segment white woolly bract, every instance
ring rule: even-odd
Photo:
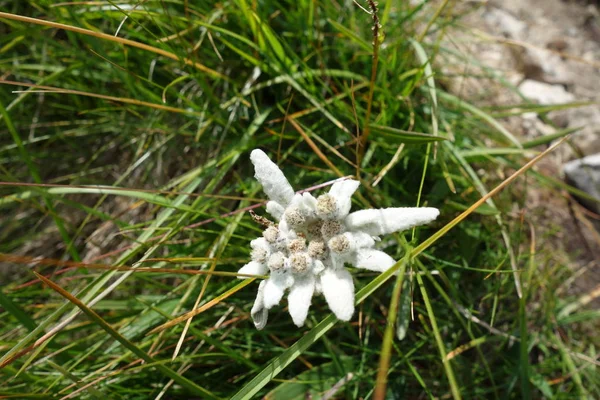
[[[294,278],[286,271],[282,271],[280,272],[272,272],[269,279],[266,282],[264,290],[264,304],[267,309],[269,309],[279,304],[283,296],[285,290],[290,287],[294,284]]]
[[[238,272],[239,274],[258,275],[263,275],[267,274],[268,270],[267,266],[261,263],[255,261],[251,261],[243,266]],[[238,276],[239,279],[246,279],[249,277],[242,276]]]
[[[258,237],[260,238],[253,239],[250,243],[251,248],[254,249],[263,249],[268,251],[269,249],[269,245],[265,238],[263,237]]]
[[[334,183],[329,191],[329,195],[333,197],[336,201],[337,206],[336,215],[337,219],[342,219],[347,216],[350,210],[351,206],[351,197],[358,188],[360,184],[358,181],[349,179],[339,182]]]
[[[294,286],[292,286],[288,295],[288,304],[289,312],[295,325],[299,327],[303,326],[308,314],[315,287],[315,277],[311,274],[307,274],[306,276],[300,279],[296,279]]]
[[[313,260],[313,265],[312,270],[313,274],[318,275],[322,273],[325,269],[326,267],[324,263],[320,260]]]
[[[371,235],[363,232],[346,232],[344,235],[350,240],[353,251],[354,250],[361,248],[374,246],[375,241]]]
[[[354,310],[354,286],[352,277],[346,269],[341,268],[339,269],[326,269],[321,276],[321,289],[329,307],[339,320],[348,321],[352,318]]]
[[[406,207],[400,208],[372,209],[358,211],[348,215],[345,220],[346,227],[352,231],[361,231],[373,236],[378,236],[405,230],[412,227],[428,223],[436,219],[439,214],[439,209],[426,207],[420,208],[414,208]]]
[[[285,208],[279,203],[275,201],[271,200],[272,201],[267,202],[266,209],[267,212],[274,217],[277,221],[281,220],[282,217],[285,210]]]
[[[357,268],[361,268],[379,272],[383,272],[385,271],[395,264],[395,260],[387,254],[381,251],[368,248],[363,249],[359,249],[356,254],[356,261],[355,259],[354,264]]]
[[[269,158],[263,151],[256,149],[251,152],[250,158],[255,168],[255,177],[262,184],[264,193],[272,200],[285,207],[290,203],[294,194],[294,190],[282,172],[276,164],[272,162]]]
[[[266,284],[266,281],[261,281],[259,285],[257,296],[255,300],[254,304],[251,310],[251,316],[255,325],[255,327],[259,330],[263,329],[267,322],[268,318],[268,311],[264,305],[264,288]]]
[[[313,218],[315,213],[316,206],[317,200],[310,193],[306,192],[304,193],[298,193],[293,196],[289,204],[290,207],[297,207],[302,214],[306,217]]]

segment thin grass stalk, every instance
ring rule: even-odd
[[[392,344],[394,340],[394,327],[398,313],[398,306],[406,271],[407,263],[403,263],[398,273],[391,299],[390,306],[388,310],[388,316],[381,351],[378,371],[376,379],[375,388],[373,399],[376,400],[384,400],[386,396],[387,380],[389,369],[391,356]]]
[[[52,272],[52,276],[74,269],[85,269],[112,271],[129,271],[137,273],[151,273],[172,274],[189,275],[193,276],[198,275],[211,275],[229,277],[233,278],[237,277],[260,278],[265,280],[268,276],[260,275],[240,274],[236,272],[205,270],[193,270],[181,269],[134,267],[125,265],[117,266],[80,262],[67,261],[52,259],[25,256],[21,256],[0,253],[0,261],[10,263],[29,265],[59,266],[66,267],[64,270]],[[216,264],[219,260],[218,258],[199,258],[195,261],[211,262]],[[165,259],[153,259],[144,261],[152,262],[178,262]]]
[[[416,278],[419,285],[433,332],[440,355],[451,390],[452,396],[455,400],[460,400],[461,398],[460,391],[457,384],[452,367],[446,353],[445,346],[440,333],[428,293],[424,285],[421,275],[417,274]]]
[[[115,330],[103,319],[95,312],[89,308],[80,300],[50,280],[34,272],[40,280],[67,300],[75,305],[93,321],[131,352],[148,363],[153,363],[155,368],[165,375],[174,380],[182,386],[192,392],[202,396],[205,398],[218,399],[215,395],[179,374],[168,367],[156,361],[148,354],[136,346],[131,342],[121,335]]]
[[[23,82],[19,82],[4,80],[0,80],[0,84],[16,86],[23,86],[31,88],[33,89],[25,92],[30,93],[43,93],[66,94],[70,94],[97,98],[105,100],[147,107],[165,111],[195,116],[201,116],[202,114],[197,112],[159,104],[147,102],[135,99],[113,96],[68,89],[32,84]],[[19,91],[15,91],[12,93],[26,93]],[[43,89],[41,90],[34,90],[36,89]]]
[[[520,341],[519,345],[520,349],[520,360],[519,371],[520,375],[522,399],[527,400],[531,399],[531,391],[529,379],[530,379],[529,352],[529,345],[526,308],[526,296],[521,296],[519,299],[519,319]]]
[[[433,24],[435,22],[449,2],[449,0],[444,0],[436,10],[436,11],[430,20],[429,20],[427,25],[423,30],[419,36],[417,40],[418,42],[422,42],[422,41],[429,31],[429,30]]]
[[[3,104],[0,103],[0,112],[11,135],[17,147],[22,158],[25,162],[31,176],[36,183],[41,183],[41,178],[38,169],[23,144],[21,137],[15,128],[9,115]],[[43,198],[44,203],[48,211],[57,227],[62,238],[67,247],[67,251],[75,261],[80,261],[81,259],[76,249],[72,245],[72,240],[64,225],[62,220],[55,211],[53,203],[49,195],[44,195]]]
[[[570,138],[570,136],[566,136],[546,150],[528,162],[508,178],[501,183],[487,194],[477,201],[466,210],[460,214],[434,234],[424,241],[413,250],[412,254],[415,256],[421,253],[429,247],[436,241],[468,216],[479,207],[485,203],[488,199],[494,196],[520,176],[534,165],[540,160],[563,143]]]
[[[370,132],[370,123],[375,85],[377,74],[377,69],[379,58],[379,50],[381,41],[380,36],[381,25],[379,20],[377,4],[372,0],[368,0],[368,3],[371,10],[370,13],[373,20],[373,42],[372,65],[367,104],[367,108],[365,118],[363,131],[361,137],[359,149],[357,156],[357,176],[359,179],[360,173],[360,169],[366,146]]]
[[[45,26],[69,31],[90,36],[109,41],[114,42],[152,52],[177,61],[182,61],[184,64],[192,66],[201,71],[202,71],[215,78],[230,80],[225,76],[199,63],[187,58],[181,58],[175,54],[159,48],[131,40],[118,37],[103,33],[69,25],[18,15],[4,12],[0,12],[0,18],[4,18],[17,21]]]

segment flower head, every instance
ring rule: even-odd
[[[279,304],[288,289],[289,312],[295,324],[300,327],[305,322],[314,292],[323,294],[330,308],[340,320],[349,321],[354,313],[354,284],[345,264],[374,271],[383,272],[395,264],[395,260],[385,253],[374,248],[379,236],[400,231],[435,220],[440,212],[434,208],[394,208],[361,210],[351,213],[351,197],[358,188],[360,182],[350,179],[334,183],[328,192],[315,198],[309,193],[296,193],[276,164],[261,150],[253,150],[250,157],[255,169],[255,176],[269,198],[266,209],[279,223],[267,227],[260,238],[251,241],[251,261],[239,270],[239,274],[269,274],[269,278],[261,282],[251,314],[257,328],[262,329],[268,320],[268,310]]]

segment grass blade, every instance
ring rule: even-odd
[[[503,126],[491,116],[482,110],[474,106],[455,96],[445,92],[438,92],[440,98],[456,106],[477,116],[482,119],[487,123],[494,128],[508,139],[508,141],[514,144],[518,148],[522,148],[522,145],[519,140]]]
[[[34,320],[26,313],[17,305],[0,289],[0,305],[7,311],[11,314],[26,328],[30,331],[34,331],[37,326]]]
[[[10,117],[3,104],[0,102],[0,112],[14,141],[18,148],[22,158],[26,164],[31,176],[36,183],[41,183],[41,179],[38,170],[24,146],[21,138],[15,128]],[[67,231],[61,218],[56,213],[53,204],[48,196],[44,196],[44,202],[55,223],[66,246],[68,253],[78,262],[80,259],[78,252],[72,245],[72,241]]]
[[[413,251],[413,255],[417,255],[421,253],[429,247],[454,227],[487,201],[487,200],[495,195],[532,167],[539,161],[567,140],[569,137],[567,136],[531,160],[497,186],[486,195],[472,205],[466,210],[455,218],[434,234],[415,248]]]
[[[0,12],[0,18],[4,18],[34,24],[70,31],[114,42],[152,52],[177,61],[182,61],[186,64],[194,67],[202,71],[215,78],[227,79],[224,75],[188,58],[181,59],[175,54],[162,49],[145,44],[111,35],[82,28],[29,17],[2,12]]]
[[[240,290],[254,281],[254,279],[246,279],[241,282],[237,285],[198,308],[182,315],[179,317],[175,318],[168,322],[155,328],[147,334],[150,335],[157,333],[169,328],[196,316],[219,303],[226,298],[236,293]]]
[[[76,306],[92,320],[97,325],[134,354],[148,363],[156,363],[154,367],[164,375],[170,378],[193,393],[212,399],[218,399],[218,397],[164,365],[159,363],[153,358],[124,337],[115,330],[103,319],[95,312],[84,304],[78,299],[50,280],[35,272],[34,273],[40,280],[67,300]]]
[[[460,391],[458,387],[450,361],[447,357],[445,346],[442,339],[428,294],[420,274],[417,274],[416,278],[419,285],[424,302],[438,348],[443,365],[450,385],[452,396],[455,399],[461,399]]]
[[[201,117],[202,113],[187,110],[149,102],[128,98],[100,94],[87,92],[76,90],[53,87],[27,83],[4,80],[0,80],[0,84],[15,86],[24,86],[33,89],[21,93],[40,93],[69,94],[83,96],[92,97],[109,101],[141,106],[147,107],[169,112],[180,113]]]
[[[406,262],[403,262],[399,271],[393,291],[388,312],[388,316],[381,349],[380,358],[373,399],[376,400],[381,400],[385,399],[386,395],[387,382],[390,364],[392,345],[394,338],[394,327],[398,313],[399,303],[402,292],[406,269]]]
[[[378,125],[371,125],[371,129],[373,133],[377,133],[377,136],[381,136],[387,141],[391,141],[395,143],[420,144],[443,141],[447,140],[446,138],[429,134],[416,132],[412,132],[390,127]]]
[[[545,135],[539,137],[523,143],[523,148],[527,149],[541,145],[549,144],[550,142],[568,135],[582,129],[584,127],[573,127],[569,128],[563,129],[551,134]]]
[[[369,52],[371,51],[371,47],[368,42],[363,39],[359,36],[354,33],[354,32],[343,25],[329,18],[328,21],[333,27],[339,31],[344,35],[360,46],[364,51]]]

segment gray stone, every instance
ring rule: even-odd
[[[570,85],[574,82],[572,74],[569,69],[567,64],[563,61],[559,55],[545,49],[537,48],[530,48],[529,47],[511,47],[511,52],[516,63],[518,70],[525,75],[526,79],[534,80],[551,84]]]
[[[562,85],[557,85],[549,84],[533,80],[525,79],[518,88],[521,93],[528,98],[540,104],[546,105],[561,104],[572,102],[575,100],[574,95],[565,90]]]
[[[567,183],[585,192],[589,195],[596,198],[600,201],[600,152],[577,160],[570,161],[563,166],[563,170],[565,175],[565,179]],[[577,197],[578,201],[590,210],[600,214],[600,203],[581,197]]]
[[[501,31],[507,37],[515,39],[520,39],[524,34],[527,28],[527,24],[507,11],[499,8],[491,8],[484,14],[484,18],[488,24]]]

